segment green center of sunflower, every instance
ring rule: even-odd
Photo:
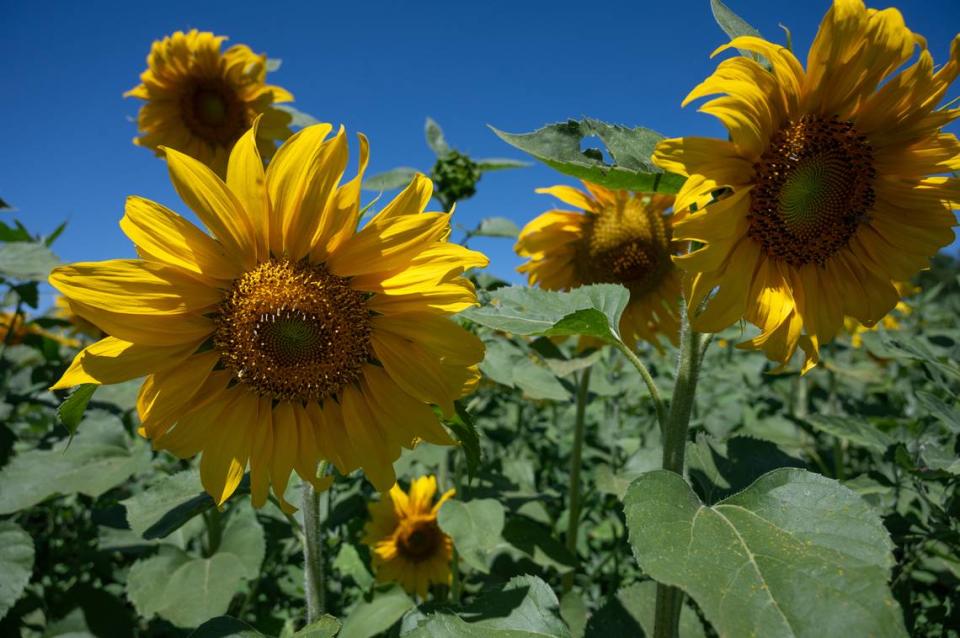
[[[214,145],[230,146],[249,128],[244,105],[234,89],[225,81],[218,79],[206,79],[189,86],[181,97],[180,106],[181,116],[186,127],[196,136]]]
[[[813,262],[821,265],[849,242],[867,216],[875,200],[873,154],[867,139],[858,134],[852,123],[808,115],[795,122],[788,123],[772,139],[768,148],[755,166],[756,175],[749,216],[749,234],[762,245],[768,255],[798,267]]]
[[[575,262],[580,278],[585,284],[602,283],[618,283],[627,287],[635,294],[641,294],[655,288],[671,266],[668,231],[660,214],[647,208],[635,197],[618,195],[618,204],[592,216],[585,225],[583,239],[578,247]]]
[[[319,400],[338,393],[346,385],[360,379],[362,367],[370,357],[370,322],[364,294],[351,288],[346,279],[331,274],[323,266],[285,260],[271,260],[238,278],[219,308],[214,343],[225,366],[233,371],[237,381],[251,385],[259,394],[281,400]]]
[[[225,100],[219,91],[201,90],[197,92],[195,99],[196,113],[198,119],[205,124],[209,126],[217,126],[223,123],[227,112],[227,105]]]
[[[434,556],[442,543],[443,535],[438,526],[436,519],[430,519],[408,520],[403,523],[397,537],[397,550],[405,558],[413,562],[421,562]]]

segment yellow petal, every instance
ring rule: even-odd
[[[112,337],[107,337],[83,349],[74,359],[71,365],[58,382],[50,390],[63,389],[82,384],[112,384],[133,379],[166,369],[179,364],[197,349],[199,343],[163,347],[138,345]]]
[[[141,260],[112,260],[100,262],[83,262],[55,268],[49,278],[50,283],[72,301],[118,313],[165,315],[184,315],[203,310],[219,303],[223,294],[215,288],[204,285],[175,268]]]
[[[239,274],[234,264],[230,262],[220,244],[185,219],[166,208],[151,201],[137,197],[129,197],[126,203],[125,214],[120,223],[122,229],[138,248],[143,256],[180,269],[198,278],[209,285],[215,285],[215,280],[231,280]]]
[[[314,183],[323,178],[319,173],[323,166],[325,139],[332,129],[330,124],[324,123],[306,127],[289,138],[280,148],[270,163],[266,172],[267,191],[271,205],[269,221],[269,247],[276,256],[284,253],[284,229],[289,228],[294,217],[300,217],[300,209],[306,192],[314,188]],[[304,214],[317,216],[322,213],[322,208],[318,210],[304,211]]]
[[[221,242],[231,258],[246,270],[255,266],[257,255],[254,227],[246,211],[234,195],[214,172],[202,163],[173,149],[164,149],[172,182],[179,195]]]
[[[226,177],[226,185],[237,198],[249,217],[256,234],[257,257],[261,261],[268,257],[268,221],[270,213],[270,205],[267,195],[265,174],[262,159],[257,147],[257,130],[262,117],[258,116],[253,125],[235,144],[230,155]]]

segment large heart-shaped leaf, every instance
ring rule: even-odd
[[[460,315],[484,326],[522,336],[539,335],[555,336],[578,335],[594,337],[610,343],[619,343],[619,320],[629,300],[629,291],[622,286],[613,284],[597,284],[576,288],[568,292],[549,291],[517,286],[498,289],[493,294],[488,305],[465,311]]]
[[[682,588],[692,597],[721,636],[789,636],[822,638],[859,636],[898,637],[906,634],[899,608],[886,585],[893,559],[891,541],[877,513],[854,492],[827,478],[798,469],[778,469],[763,476],[745,490],[710,507],[704,505],[679,475],[662,469],[642,475],[630,487],[623,503],[635,556],[642,569],[657,581]]]

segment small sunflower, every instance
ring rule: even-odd
[[[378,582],[399,582],[407,592],[417,594],[424,599],[431,584],[448,585],[451,577],[452,540],[437,525],[437,515],[443,503],[455,495],[455,490],[449,490],[434,503],[437,486],[436,478],[431,475],[413,480],[408,494],[396,485],[378,501],[368,505],[371,519],[366,525],[363,542],[373,551],[373,565]]]
[[[862,335],[867,332],[878,330],[881,326],[888,331],[895,331],[901,329],[901,318],[911,314],[913,308],[902,298],[896,305],[893,311],[889,313],[871,327],[865,326],[852,317],[845,317],[844,322],[844,328],[850,335],[853,348],[860,348],[863,344]],[[897,282],[895,286],[902,297],[914,296],[920,290],[908,284]]]
[[[529,283],[548,290],[564,290],[594,283],[619,283],[630,289],[630,301],[621,319],[620,332],[631,346],[642,338],[660,349],[658,335],[666,336],[670,342],[676,343],[679,329],[677,304],[680,297],[680,282],[677,270],[670,259],[673,252],[669,217],[664,213],[673,203],[673,196],[633,194],[625,191],[613,191],[595,184],[584,182],[587,193],[565,185],[539,189],[538,193],[549,194],[580,211],[550,210],[530,221],[520,233],[515,249],[519,256],[530,259],[517,270],[527,274]]]
[[[358,231],[360,183],[369,157],[366,139],[360,135],[359,176],[338,187],[347,163],[347,143],[343,129],[330,139],[331,125],[319,124],[301,130],[280,148],[265,172],[256,144],[256,125],[232,149],[225,184],[207,166],[173,149],[164,149],[173,184],[181,197],[211,232],[212,236],[163,206],[137,197],[129,197],[121,227],[137,247],[140,258],[76,264],[56,268],[49,278],[78,314],[110,335],[84,349],[53,389],[88,383],[106,384],[146,376],[138,398],[141,434],[183,459],[201,452],[200,470],[203,486],[221,504],[235,491],[249,463],[253,505],[264,504],[270,485],[281,502],[291,471],[322,488],[315,473],[319,459],[328,459],[344,474],[361,466],[378,491],[388,490],[396,482],[392,465],[402,449],[422,440],[439,444],[452,444],[432,406],[452,415],[454,400],[475,388],[484,351],[480,340],[447,317],[477,303],[474,288],[462,275],[466,268],[487,265],[485,256],[448,242],[450,214],[423,212],[433,193],[430,180],[421,175]]]
[[[266,84],[267,60],[266,55],[257,55],[246,45],[234,45],[221,54],[221,44],[228,38],[194,30],[184,33],[179,31],[154,43],[147,58],[148,68],[141,75],[141,84],[123,95],[147,100],[138,113],[138,126],[142,135],[133,142],[161,153],[160,147],[165,146],[186,154],[209,166],[222,178],[225,174],[229,153],[236,141],[249,129],[258,115],[262,115],[257,142],[261,155],[267,159],[273,154],[276,140],[283,140],[290,136],[291,115],[271,106],[275,103],[292,101],[293,96],[283,88]]]
[[[761,334],[741,346],[762,351],[785,366],[799,345],[805,353],[804,372],[817,363],[820,346],[834,338],[848,315],[870,327],[895,307],[899,297],[894,281],[906,281],[927,265],[930,257],[954,239],[952,207],[960,202],[960,180],[937,175],[960,169],[960,142],[941,127],[960,116],[960,109],[935,109],[960,71],[960,35],[952,43],[950,60],[936,72],[923,38],[907,29],[898,10],[867,10],[859,0],[837,0],[827,13],[808,54],[806,70],[789,50],[757,37],[740,37],[716,51],[736,48],[764,56],[771,70],[744,56],[722,61],[714,73],[687,96],[684,104],[705,95],[722,94],[699,109],[718,117],[729,130],[730,141],[704,138],[671,139],[660,142],[653,159],[660,167],[689,177],[677,197],[674,239],[702,242],[705,246],[675,261],[692,274],[689,307],[696,308],[715,290],[704,311],[693,320],[695,329],[714,333],[744,318],[761,328]],[[916,63],[897,72],[920,47]]]
[[[11,345],[22,344],[27,337],[33,335],[50,339],[62,345],[73,348],[81,346],[79,341],[64,335],[52,333],[42,328],[28,319],[26,315],[6,312],[0,312],[0,343]]]

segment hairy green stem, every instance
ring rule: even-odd
[[[452,604],[458,605],[460,601],[462,589],[462,577],[459,566],[459,555],[455,546],[452,551],[451,564],[451,581],[450,596]],[[453,451],[460,454],[455,458],[453,472],[453,481],[457,498],[466,500],[466,495],[463,486],[463,466],[466,460],[464,451],[461,448]]]
[[[685,450],[690,419],[694,404],[700,364],[702,359],[701,335],[693,331],[690,322],[685,301],[681,306],[680,353],[668,420],[664,430],[662,468],[683,475]],[[657,583],[654,638],[677,638],[680,612],[684,593],[677,588]]]
[[[222,516],[221,512],[216,506],[204,513],[204,519],[207,530],[207,544],[206,553],[208,557],[216,553],[221,543],[223,530],[222,523]]]
[[[303,486],[303,498],[302,503],[304,543],[303,547],[304,557],[304,565],[305,593],[307,609],[307,624],[315,622],[325,613],[326,601],[326,578],[323,551],[324,517],[321,511],[321,494],[309,483],[305,482]],[[325,470],[325,463],[322,462],[317,475],[322,475]]]
[[[668,417],[665,406],[658,389],[651,374],[644,364],[631,348],[620,341],[616,346],[627,358],[640,374],[653,400],[661,433],[663,434],[667,425],[667,421]]]
[[[568,523],[566,537],[566,546],[572,556],[576,557],[581,503],[581,483],[580,478],[585,427],[585,412],[588,399],[591,368],[588,367],[581,372],[576,398],[576,407],[573,448],[571,454],[571,462],[568,495]],[[571,570],[563,577],[563,593],[569,592],[573,585],[576,570]]]

